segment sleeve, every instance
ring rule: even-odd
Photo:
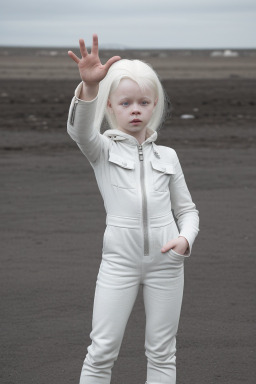
[[[176,217],[179,231],[179,236],[182,236],[186,238],[189,244],[189,246],[185,254],[188,256],[190,256],[192,250],[192,246],[197,235],[199,231],[199,212],[196,207],[192,200],[191,195],[188,189],[180,163],[177,155],[175,151],[176,162],[175,165],[175,169],[176,173],[171,177],[169,186],[171,199],[171,202],[175,217]]]
[[[80,149],[83,153],[88,159],[91,163],[95,163],[100,156],[101,150],[103,144],[103,140],[102,136],[99,131],[94,125],[95,114],[97,103],[97,97],[90,101],[85,101],[78,98],[79,97],[82,85],[82,81],[77,87],[75,91],[75,95],[72,99],[69,111],[67,125],[67,131],[70,136],[77,144]]]

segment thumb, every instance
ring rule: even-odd
[[[176,240],[174,239],[169,241],[161,248],[161,252],[166,252],[172,248],[176,245]]]
[[[104,66],[106,70],[107,72],[111,66],[114,62],[118,61],[122,58],[119,56],[115,56],[111,58],[105,63],[105,65]]]

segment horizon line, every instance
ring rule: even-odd
[[[102,45],[104,46],[99,47],[99,51],[104,50],[159,50],[214,50],[256,50],[256,47],[236,47],[232,46],[218,47],[219,46],[211,47],[160,47],[162,48],[156,47],[145,47],[119,46],[118,48],[118,43],[116,47],[115,48],[115,44],[109,44],[109,48],[107,44]],[[0,43],[0,49],[3,48],[29,48],[40,49],[44,48],[49,49],[79,49],[79,46],[70,46],[56,45],[52,46],[42,45],[1,45]],[[91,49],[91,45],[86,48]]]

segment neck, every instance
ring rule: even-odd
[[[146,139],[146,128],[139,132],[129,132],[121,128],[117,128],[121,131],[134,137],[139,143],[140,144],[142,144]]]
[[[146,139],[146,132],[144,131],[145,132],[140,132],[134,135],[133,135],[137,140],[139,143],[140,144],[142,144]]]

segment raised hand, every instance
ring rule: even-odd
[[[111,57],[103,66],[99,58],[98,49],[98,38],[97,34],[93,34],[93,42],[91,52],[90,54],[88,53],[83,39],[79,39],[80,48],[81,56],[82,56],[80,60],[72,51],[68,51],[69,57],[75,61],[78,65],[79,70],[81,78],[85,84],[89,87],[98,86],[99,82],[105,77],[111,65],[122,58],[118,56]]]

